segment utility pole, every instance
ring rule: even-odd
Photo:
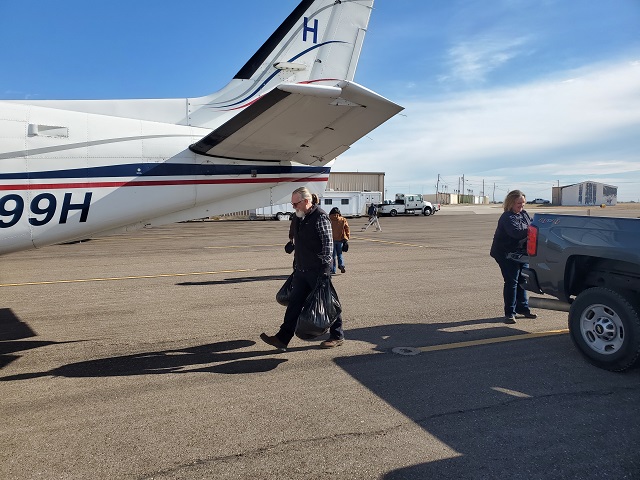
[[[438,176],[436,188],[436,203],[440,203],[442,202],[438,202],[439,187],[440,175],[439,173]]]
[[[462,192],[466,191],[465,190],[465,186],[464,173],[462,176]],[[463,195],[463,203],[465,203],[464,200],[464,192]]]

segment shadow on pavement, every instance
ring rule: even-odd
[[[336,358],[336,364],[379,397],[445,445],[440,452],[425,448],[415,465],[389,472],[382,478],[386,480],[431,479],[562,479],[566,478],[597,479],[605,478],[630,479],[640,478],[640,372],[636,370],[622,375],[598,369],[585,362],[574,348],[567,334],[495,344],[426,352],[413,356],[375,354]],[[452,324],[409,324],[381,326],[348,331],[348,339],[370,342],[376,351],[390,352],[394,347],[439,345],[470,340],[524,332],[505,327],[492,328],[490,336],[485,330],[449,331],[462,324],[480,327],[499,319],[482,319]]]
[[[385,480],[429,479],[584,479],[640,479],[640,372],[636,370],[621,375],[598,369],[586,363],[574,349],[568,335],[563,335],[486,345],[421,352],[413,357],[389,353],[396,347],[425,347],[525,333],[503,323],[501,317],[465,321],[436,324],[397,324],[347,330],[347,340],[369,342],[377,353],[338,357],[333,361],[348,374],[443,445],[434,449],[432,441],[414,445],[417,455],[415,465],[391,471],[383,475]],[[256,344],[251,340],[234,340],[178,349],[171,349],[72,363],[48,371],[2,377],[0,381],[11,381],[48,376],[76,377],[102,377],[190,373],[245,374],[271,371],[287,360],[273,351],[238,351]],[[293,352],[319,348],[313,344],[287,350]]]
[[[3,308],[0,311],[0,370],[21,357],[18,355],[13,355],[13,353],[37,348],[58,343],[50,341],[29,341],[23,339],[37,336],[28,324],[24,323],[15,315],[11,309]]]
[[[218,285],[231,284],[251,282],[270,281],[279,280],[284,282],[290,275],[268,275],[266,276],[257,276],[234,278],[230,278],[222,280],[209,281],[195,282],[183,282],[175,284],[181,286],[190,286],[213,285]]]
[[[46,376],[79,377],[101,377],[191,373],[198,372],[229,374],[244,374],[270,371],[287,360],[282,358],[272,358],[276,350],[233,352],[239,349],[255,345],[253,340],[236,340],[180,349],[173,349],[78,362],[66,365],[47,371],[0,377],[0,381],[8,381],[21,380]],[[299,348],[289,348],[286,352],[293,352],[319,348],[313,345]],[[200,365],[208,365],[196,369],[188,368]]]

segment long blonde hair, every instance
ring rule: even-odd
[[[522,197],[526,200],[526,196],[522,191],[518,190],[513,190],[507,194],[504,200],[503,206],[503,210],[506,212],[512,210],[513,207],[518,199]]]

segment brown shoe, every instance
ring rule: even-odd
[[[281,351],[286,351],[287,345],[282,342],[275,336],[270,336],[265,333],[260,334],[260,339],[269,345],[270,345]]]
[[[343,266],[339,266],[339,268],[342,274],[343,272],[343,275],[346,271],[345,267]]]
[[[326,348],[326,349],[338,347],[344,343],[344,339],[342,339],[330,338],[330,339],[323,341],[320,345],[321,348]]]

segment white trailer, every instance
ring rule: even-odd
[[[255,209],[255,214],[250,215],[253,218],[262,218],[280,220],[289,220],[294,213],[296,209],[288,202],[286,203],[266,206]]]
[[[342,215],[346,217],[355,217],[366,216],[368,207],[372,203],[379,204],[382,200],[382,192],[338,191],[326,191],[319,196],[319,206],[328,213],[334,207],[338,207]],[[260,218],[282,220],[290,219],[295,212],[295,210],[291,204],[287,203],[278,204],[257,208],[251,214],[251,218]]]
[[[342,216],[347,217],[355,217],[366,216],[368,207],[372,203],[378,204],[382,202],[382,192],[366,191],[325,191],[320,197],[320,207],[328,213],[330,212],[332,208],[337,207],[340,211]]]

